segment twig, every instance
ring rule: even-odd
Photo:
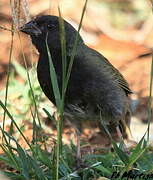
[[[16,32],[14,30],[1,26],[0,25],[0,29],[12,32],[12,33]]]

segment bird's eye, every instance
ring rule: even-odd
[[[37,26],[39,24],[35,21],[33,21],[33,24]]]
[[[55,27],[55,25],[53,24],[49,24],[46,26],[50,29]]]

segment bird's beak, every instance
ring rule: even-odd
[[[41,28],[38,28],[36,24],[32,21],[29,22],[21,27],[20,26],[20,31],[25,33],[29,35],[33,35],[38,36],[42,34],[42,33],[40,29]]]

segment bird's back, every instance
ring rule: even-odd
[[[99,115],[100,110],[104,115],[108,121],[112,121],[112,119],[119,119],[117,118],[125,115],[128,104],[127,99],[127,95],[132,92],[129,88],[128,84],[124,78],[117,69],[113,67],[107,59],[99,53],[83,44],[78,47],[74,61],[73,68],[72,66],[72,71],[66,95],[66,105],[70,106],[74,104],[80,113],[81,109],[89,111],[85,114],[96,114]],[[74,110],[74,105],[73,108],[69,108]]]

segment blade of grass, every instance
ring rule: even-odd
[[[14,66],[15,70],[19,75],[20,76],[25,80],[27,79],[27,76],[25,68],[16,61],[13,61],[12,64]]]
[[[19,32],[18,31],[18,35],[20,43],[22,55],[26,69],[27,76],[29,85],[31,91],[33,102],[34,102],[35,112],[36,113],[39,125],[41,128],[41,122],[39,116],[37,105],[35,98],[34,92],[32,86],[30,76],[29,74],[27,65],[26,60],[23,49],[22,40]]]
[[[147,148],[147,144],[145,140],[145,136],[147,132],[146,132],[137,145],[130,156],[128,156],[128,161],[125,165],[125,166],[121,172],[120,173],[120,177],[122,177],[122,176],[125,172],[129,172],[129,171],[132,167],[133,164],[137,162],[138,159],[140,159],[146,150]]]
[[[72,56],[71,54],[70,62],[68,68],[66,80],[65,84],[66,82],[66,87],[67,87],[70,76],[73,63],[75,55],[76,55],[77,47],[78,40],[79,34],[82,24],[83,20],[87,5],[88,1],[89,0],[85,0],[85,3],[82,11],[81,18],[78,29],[74,43],[72,51]]]
[[[59,15],[59,19],[60,35],[61,46],[62,60],[62,102],[64,106],[64,101],[66,90],[66,86],[65,88],[66,84],[65,82],[66,78],[67,63],[66,48],[66,43],[65,34],[65,30],[64,21],[61,15],[61,12],[59,6],[58,9]],[[64,108],[62,107],[61,107],[62,109]]]
[[[148,108],[148,125],[147,132],[148,130],[147,137],[147,141],[149,141],[150,131],[150,125],[152,118],[152,93],[153,79],[153,52],[152,55],[151,65],[150,80],[149,93]]]
[[[9,59],[8,67],[7,74],[6,84],[5,99],[5,104],[4,102],[5,106],[6,108],[7,106],[8,93],[9,85],[9,81],[10,75],[11,69],[10,71],[11,63],[13,49],[14,39],[14,27],[12,23],[11,34],[11,42],[10,46]],[[3,131],[5,128],[5,123],[6,113],[4,109],[3,123],[3,127],[2,125]],[[2,141],[3,143],[3,138],[4,138],[2,135]]]
[[[56,162],[55,164],[55,168],[53,165],[53,169],[55,169],[55,174],[53,175],[55,178],[57,180],[59,179],[59,164],[60,156],[61,150],[60,152],[61,146],[61,130],[60,123],[61,113],[60,111],[62,106],[61,105],[61,96],[58,84],[57,77],[53,63],[50,51],[48,46],[47,39],[48,35],[47,34],[46,41],[46,46],[48,55],[49,63],[49,67],[50,77],[52,85],[54,95],[57,109],[57,116],[55,117],[57,124],[57,143],[56,152],[56,156],[54,156],[54,160],[52,161]]]
[[[7,164],[13,168],[17,169],[18,170],[21,168],[19,167],[16,159],[14,153],[13,153],[11,148],[8,148],[10,146],[7,146],[7,148],[3,145],[0,145],[0,146],[5,154],[7,158],[8,159],[3,159],[4,156],[1,155],[0,160],[2,160]]]
[[[17,147],[17,152],[19,156],[20,160],[20,167],[23,175],[25,179],[25,180],[29,180],[30,178],[30,173],[29,175],[30,171],[30,167],[31,169],[29,159],[27,154],[18,143],[16,143]]]
[[[117,142],[112,141],[114,149],[117,154],[122,161],[125,165],[128,165],[129,161],[129,157],[126,153],[126,151],[125,153],[122,149],[121,151],[121,148],[118,147],[116,143]]]
[[[47,34],[46,41],[46,45],[47,51],[49,62],[49,69],[51,81],[53,89],[53,91],[56,103],[57,108],[60,108],[61,96],[59,88],[56,74],[52,59],[50,51],[48,46],[47,39],[48,35]]]
[[[148,124],[147,133],[148,131],[147,136],[147,143],[149,141],[150,131],[150,125],[152,117],[152,88],[153,82],[152,84],[153,80],[153,51],[152,53],[151,68],[150,77],[149,92],[148,108]],[[152,13],[153,15],[153,1],[151,0],[150,0],[151,4]]]
[[[33,144],[37,144],[37,136],[38,138],[37,134],[38,134],[37,126],[34,114],[33,113],[31,107],[30,110],[33,121],[33,129],[32,142]]]
[[[22,44],[22,40],[19,32],[18,31],[18,35],[21,47],[21,50],[24,62],[26,69],[26,74],[28,79],[28,83],[31,91],[32,99],[34,103],[35,110],[33,114],[32,109],[30,109],[31,111],[32,116],[33,120],[33,126],[34,124],[33,128],[34,126],[33,131],[33,141],[34,139],[33,143],[37,143],[37,139],[38,135],[37,137],[38,133],[38,130],[36,122],[36,118],[37,116],[39,126],[41,129],[41,122],[39,116],[37,105],[35,98],[34,92],[32,86],[29,71],[28,73],[28,69],[25,56],[24,53]]]
[[[50,120],[56,123],[55,120],[55,118],[49,113],[47,109],[43,108],[43,110],[46,114]],[[56,125],[57,127],[57,124]]]
[[[0,105],[4,110],[15,126],[22,136],[27,144],[31,150],[32,151],[33,151],[32,147],[22,132],[15,121],[13,117],[7,109],[6,107],[0,99]]]
[[[65,34],[64,24],[63,20],[61,16],[60,8],[58,8],[59,12],[59,16],[60,30],[61,34],[60,32],[61,43],[62,59],[62,64],[63,76],[62,93],[62,109],[61,109],[63,112],[64,104],[64,100],[66,91],[68,84],[68,83],[70,76],[73,63],[77,48],[78,39],[79,35],[79,32],[81,28],[83,19],[87,4],[87,0],[86,0],[83,9],[81,16],[81,20],[80,21],[78,30],[76,36],[72,51],[72,55],[70,59],[70,64],[69,62],[68,71],[67,68],[66,49],[66,45]],[[59,138],[61,138],[62,136],[61,125],[62,127],[62,116],[60,121],[61,123],[59,125]],[[59,143],[62,142],[62,141],[63,140],[59,139]],[[58,171],[57,169],[57,173],[58,175]]]
[[[82,24],[82,22],[84,15],[87,3],[87,0],[85,2],[85,3],[82,14],[78,30],[73,47],[72,51],[72,55],[70,59],[70,62],[67,73],[66,71],[67,67],[66,56],[66,49],[65,32],[63,18],[62,20],[60,9],[58,9],[59,11],[59,15],[60,33],[61,43],[62,61],[62,73],[63,77],[62,82],[62,94],[60,94],[60,91],[58,86],[57,77],[53,63],[50,51],[48,45],[46,36],[46,44],[49,61],[50,75],[51,80],[55,99],[57,108],[59,113],[57,119],[57,140],[56,159],[56,174],[55,176],[56,180],[60,179],[59,178],[59,165],[62,146],[62,124],[64,107],[64,103],[65,95],[69,79],[73,63],[74,58],[76,51],[79,34],[80,29]]]
[[[144,135],[135,148],[130,156],[129,161],[129,163],[127,167],[126,168],[127,170],[141,157],[146,150],[147,148],[145,140],[145,135]]]
[[[66,47],[65,34],[65,30],[64,23],[63,19],[61,15],[60,9],[58,6],[59,16],[60,38],[61,45],[62,61],[62,87],[61,100],[59,109],[60,115],[60,117],[58,121],[57,122],[57,140],[56,157],[56,179],[59,179],[59,171],[60,157],[62,154],[62,136],[63,120],[64,105],[65,93],[66,93],[65,89],[65,82],[66,74],[67,64],[66,59],[67,61],[66,54]]]

